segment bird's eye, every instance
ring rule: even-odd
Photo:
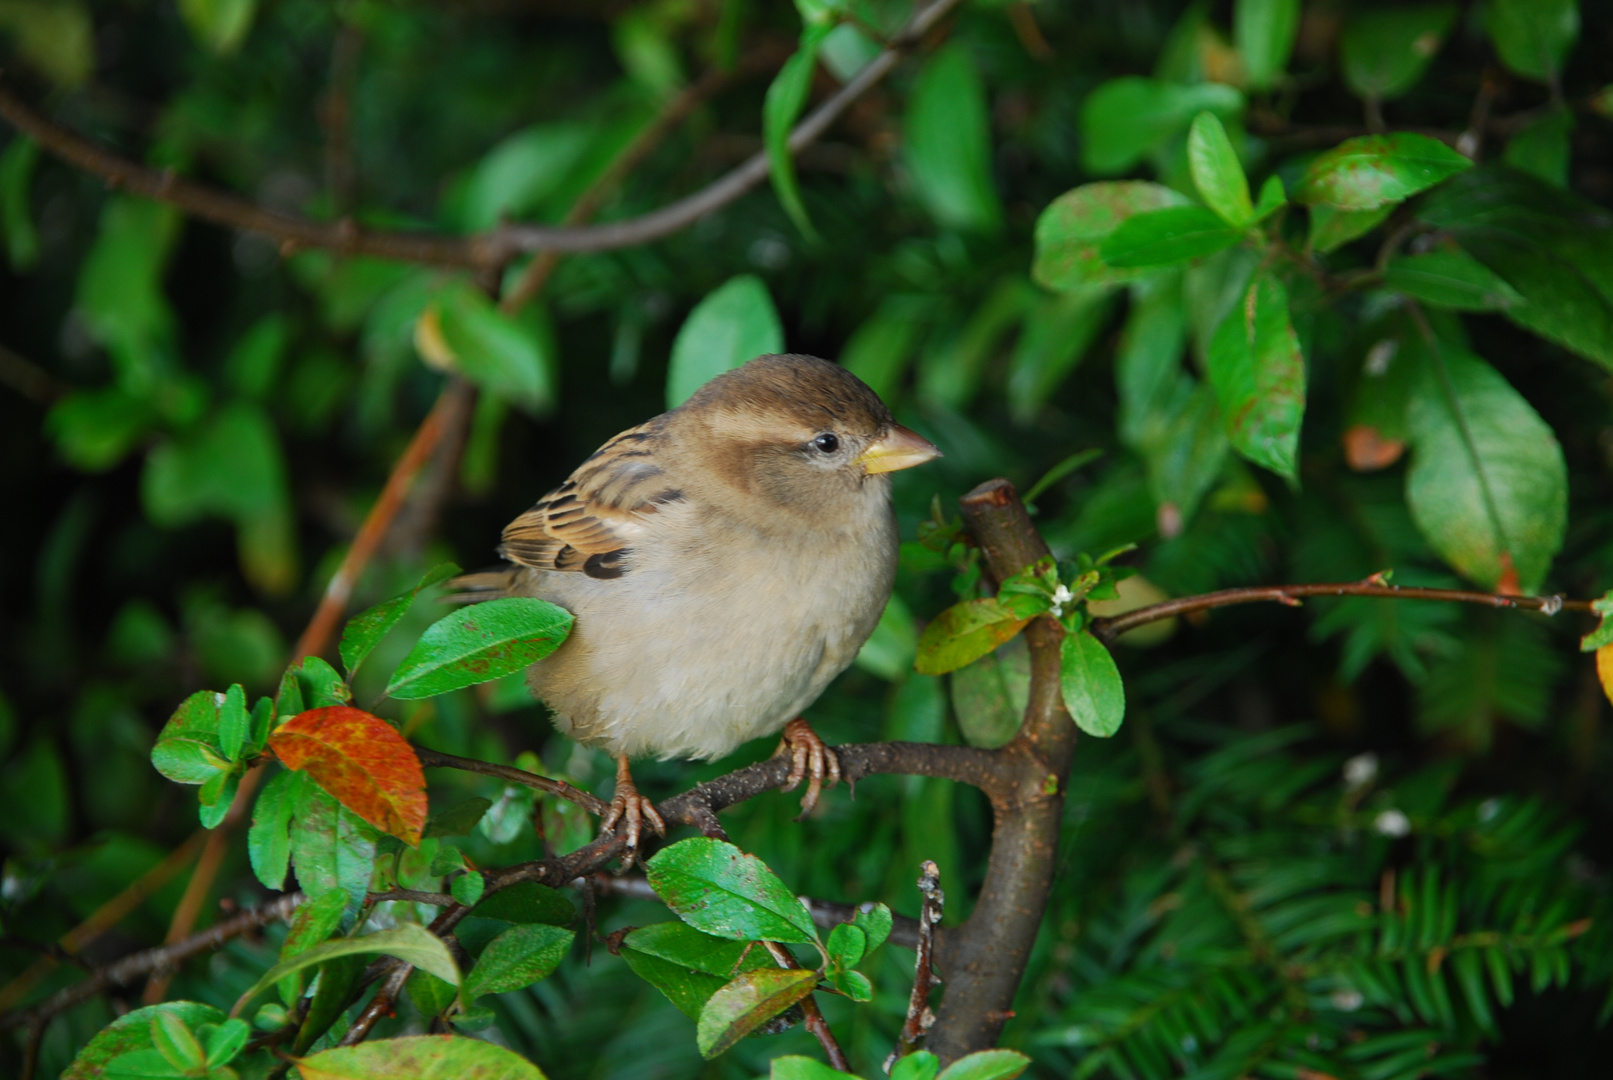
[[[837,436],[831,433],[824,433],[814,439],[812,445],[825,454],[832,454],[838,450],[840,442]]]

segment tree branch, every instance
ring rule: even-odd
[[[45,1020],[109,988],[127,986],[154,972],[173,969],[189,958],[215,950],[230,940],[274,922],[287,919],[304,898],[302,892],[292,892],[280,896],[254,909],[242,912],[184,940],[138,952],[97,970],[84,980],[62,989],[32,1008],[0,1015],[0,1029],[31,1025]]]
[[[192,216],[234,229],[264,234],[280,242],[283,252],[311,246],[349,255],[364,255],[422,264],[495,270],[522,253],[604,251],[650,243],[685,228],[709,213],[737,200],[768,177],[770,163],[762,151],[703,189],[651,213],[618,222],[589,226],[551,226],[508,224],[465,238],[428,233],[367,230],[348,218],[326,223],[266,209],[235,195],[138,164],[102,148],[46,118],[0,84],[0,116],[68,164],[103,178],[110,186],[176,206]],[[787,144],[793,153],[820,136],[858,98],[891,71],[961,0],[934,0],[917,12],[889,47],[794,128]]]
[[[1035,618],[1024,632],[1032,659],[1029,699],[1019,734],[992,758],[1000,795],[993,799],[994,827],[986,877],[971,916],[963,926],[941,936],[939,960],[948,977],[948,987],[926,1045],[945,1062],[994,1045],[1008,1016],[1044,914],[1053,879],[1065,786],[1077,731],[1063,704],[1060,686],[1061,627],[1050,616]],[[961,513],[982,551],[987,571],[1000,582],[1049,553],[1011,483],[998,479],[981,485],[960,499]]]
[[[519,769],[452,755],[415,746],[415,751],[423,767],[432,768],[451,768],[490,776],[537,789],[579,805],[592,814],[602,817],[610,807],[608,803],[589,793],[581,791],[570,784]]]
[[[1565,599],[1561,596],[1518,596],[1463,590],[1395,586],[1386,583],[1382,573],[1360,582],[1301,584],[1239,588],[1170,600],[1106,618],[1095,618],[1089,626],[1093,634],[1108,644],[1127,631],[1149,623],[1204,610],[1257,602],[1274,602],[1297,607],[1301,598],[1357,596],[1407,600],[1426,600],[1473,604],[1490,607],[1539,611],[1551,617],[1561,610],[1591,611],[1590,601]]]
[[[897,1045],[883,1065],[888,1074],[897,1058],[915,1051],[936,1019],[928,1004],[930,992],[943,981],[934,971],[935,934],[943,914],[945,896],[939,885],[939,869],[933,861],[925,860],[917,884],[922,897],[915,962],[915,977],[907,1012]]]

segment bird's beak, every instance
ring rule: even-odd
[[[885,436],[868,447],[855,461],[863,465],[867,474],[887,473],[919,465],[942,455],[939,449],[920,435],[900,425],[893,425]]]

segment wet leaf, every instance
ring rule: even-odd
[[[726,842],[705,838],[689,838],[660,851],[645,864],[650,883],[662,900],[689,924],[704,932],[736,940],[762,940],[809,943],[818,941],[817,931],[805,906],[761,860]]]
[[[480,1039],[448,1035],[420,1035],[396,1037],[327,1050],[297,1060],[297,1068],[304,1080],[545,1080],[543,1071],[510,1049]]]
[[[231,1014],[238,1014],[251,999],[289,975],[338,957],[377,953],[395,957],[455,985],[460,985],[460,974],[448,947],[435,935],[423,927],[413,924],[405,924],[395,928],[351,938],[343,938],[316,945],[276,964],[238,998]]]
[[[1505,281],[1483,264],[1460,250],[1436,250],[1424,254],[1401,257],[1391,261],[1385,273],[1385,286],[1430,304],[1455,310],[1481,311],[1501,309],[1522,301],[1523,297]]]
[[[1457,10],[1454,4],[1408,5],[1355,14],[1348,20],[1341,39],[1341,57],[1345,81],[1352,91],[1363,98],[1385,101],[1400,97],[1418,83],[1455,23]]]
[[[1210,348],[1209,371],[1231,443],[1240,455],[1273,471],[1292,482],[1296,480],[1299,433],[1306,402],[1306,366],[1289,315],[1286,289],[1276,277],[1261,271],[1250,284],[1242,302],[1228,313],[1215,335]]]
[[[555,970],[565,957],[575,936],[573,931],[539,923],[514,926],[495,937],[485,948],[463,981],[466,998],[506,992],[522,988],[545,978]]]
[[[444,563],[433,568],[425,574],[413,589],[375,605],[348,621],[342,633],[339,651],[349,679],[383,637],[403,618],[420,592],[459,573],[460,569],[452,563]]]
[[[1054,290],[1073,290],[1096,284],[1112,284],[1130,280],[1151,272],[1148,268],[1121,269],[1107,264],[1098,253],[1101,243],[1124,221],[1135,214],[1186,204],[1185,197],[1162,185],[1140,181],[1114,181],[1088,184],[1073,189],[1053,201],[1038,218],[1035,235],[1036,252],[1033,275],[1037,283]]]
[[[1243,237],[1243,230],[1230,226],[1212,211],[1196,206],[1181,206],[1146,212],[1127,218],[1099,245],[1099,254],[1106,264],[1120,268],[1163,266],[1207,256],[1237,244]]]
[[[1061,690],[1064,703],[1078,727],[1089,735],[1107,737],[1114,735],[1122,724],[1125,708],[1124,689],[1120,674],[1107,648],[1087,630],[1065,636],[1061,649]]]
[[[269,747],[287,768],[307,772],[319,785],[364,820],[414,846],[419,843],[427,817],[424,773],[415,752],[393,727],[377,717],[351,706],[334,706],[306,711],[276,729],[270,736]]]
[[[1406,199],[1472,167],[1472,161],[1437,140],[1420,134],[1401,133],[1355,137],[1318,156],[1308,167],[1293,192],[1294,200],[1307,205],[1323,204],[1340,210],[1371,210]]]
[[[740,1039],[812,992],[819,978],[815,971],[760,968],[740,975],[712,995],[702,1010],[697,1026],[697,1044],[703,1057],[710,1059],[722,1054]]]
[[[523,597],[507,597],[470,605],[449,615],[430,626],[395,671],[385,693],[390,697],[409,700],[430,697],[492,680],[519,670],[557,650],[569,633],[574,618],[568,611],[546,601]]]
[[[1214,114],[1206,111],[1199,114],[1191,126],[1187,147],[1189,163],[1194,184],[1207,205],[1227,224],[1241,229],[1253,220],[1254,212],[1247,178],[1221,122]]]
[[[759,355],[781,353],[785,346],[780,318],[765,284],[757,276],[745,274],[730,279],[699,302],[679,330],[673,345],[667,383],[667,404],[669,408],[680,405],[710,379]]]
[[[958,604],[944,610],[926,626],[920,637],[914,668],[920,674],[939,675],[963,667],[988,654],[1018,634],[1029,619],[1019,617],[994,598],[983,598]]]
[[[1567,469],[1561,449],[1550,427],[1501,375],[1482,360],[1448,342],[1439,341],[1437,354],[1427,347],[1426,361],[1408,406],[1407,421],[1414,453],[1406,478],[1406,498],[1413,517],[1429,544],[1456,570],[1485,589],[1498,587],[1511,572],[1517,587],[1528,594],[1538,589],[1563,541],[1567,520]]]

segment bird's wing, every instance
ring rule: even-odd
[[[580,571],[594,578],[611,579],[626,573],[632,545],[645,529],[645,516],[656,513],[661,505],[684,498],[667,480],[655,457],[663,436],[660,418],[621,433],[603,445],[564,482],[505,528],[500,552],[511,561],[542,570]]]

